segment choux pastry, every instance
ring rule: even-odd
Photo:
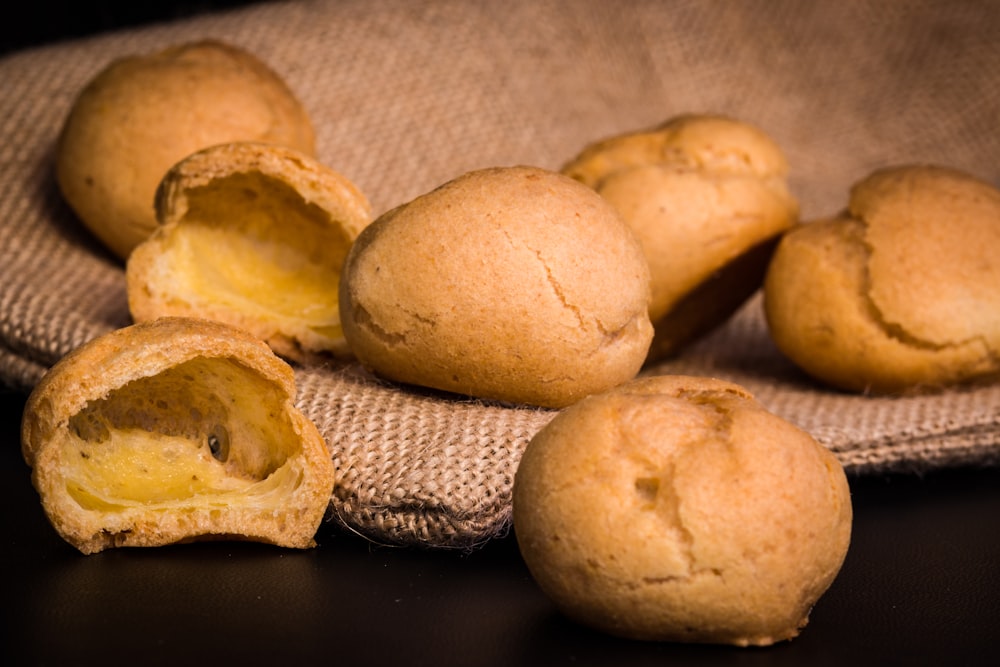
[[[353,241],[371,219],[369,201],[347,177],[292,149],[269,144],[241,142],[214,146],[185,157],[165,175],[156,193],[156,212],[160,225],[151,237],[135,248],[126,264],[126,277],[129,308],[135,321],[142,322],[165,316],[184,316],[218,320],[245,329],[265,341],[281,356],[299,362],[330,354],[343,358],[349,356],[339,320],[338,293],[341,265]]]
[[[1000,190],[972,176],[953,169],[934,166],[898,166],[878,170],[852,187],[847,210],[833,218],[806,223],[784,236],[767,273],[763,301],[771,334],[778,348],[800,368],[826,385],[849,391],[879,394],[927,392],[963,382],[994,380],[1000,371]]]
[[[204,539],[242,539],[296,548],[310,547],[330,501],[334,479],[333,459],[316,427],[294,406],[295,388],[293,370],[259,340],[229,325],[201,320],[168,318],[122,328],[94,339],[62,358],[48,371],[28,398],[22,424],[22,451],[47,516],[61,537],[85,554],[114,547],[155,546]]]
[[[154,53],[135,55],[114,61],[92,79],[75,100],[64,123],[56,148],[56,180],[66,201],[86,227],[122,260],[156,228],[153,195],[165,172],[180,159],[202,148],[232,141],[259,141],[288,146],[310,155],[315,153],[314,129],[305,109],[279,75],[250,53],[229,44],[208,40],[174,46]]]
[[[610,205],[589,188],[558,173],[534,167],[497,167],[470,172],[380,216],[360,234],[346,258],[341,281],[340,313],[346,340],[360,362],[381,376],[392,381],[503,402],[558,408],[632,378],[643,364],[652,333],[648,317],[649,271],[637,240]]]
[[[846,475],[834,455],[803,431],[765,410],[743,387],[716,379],[652,375],[585,399],[559,413],[530,440],[517,469],[513,492],[513,522],[520,551],[537,584],[568,617],[610,634],[642,640],[753,645],[766,645],[795,637],[806,623],[810,610],[838,574],[850,542],[852,511]]]
[[[650,265],[652,285],[650,316],[656,332],[649,353],[650,361],[662,360],[724,321],[761,286],[765,268],[778,236],[798,219],[798,204],[786,185],[788,166],[782,151],[763,131],[747,123],[721,116],[691,114],[676,117],[651,130],[627,133],[591,144],[562,168],[562,172],[594,188],[618,210],[637,235]]]

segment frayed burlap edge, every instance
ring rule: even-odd
[[[512,487],[519,459],[531,437],[557,413],[551,410],[501,405],[384,383],[354,365],[296,368],[299,408],[316,423],[331,450],[338,476],[330,507],[330,520],[375,542],[405,546],[471,548],[509,531]],[[811,384],[757,338],[763,327],[756,303],[752,302],[734,320],[678,359],[647,370],[643,373],[704,375],[737,381],[752,390],[767,409],[807,430],[833,451],[850,474],[924,471],[936,467],[999,464],[1000,386],[956,388],[940,393],[908,397],[871,397],[834,393]],[[46,371],[44,365],[0,349],[0,375],[19,387],[28,388]]]

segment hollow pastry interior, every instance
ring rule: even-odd
[[[280,398],[270,384],[231,360],[198,357],[153,376],[137,379],[109,393],[105,398],[91,401],[68,421],[68,433],[59,446],[66,492],[83,510],[127,512],[133,508],[143,512],[172,508],[229,510],[235,506],[275,510],[302,481],[301,461],[295,457],[300,441],[287,416],[268,406],[277,404]]]
[[[65,356],[46,374],[27,401],[22,424],[22,450],[47,517],[62,538],[86,554],[121,546],[154,546],[212,538],[244,539],[297,548],[313,546],[315,534],[329,504],[336,473],[328,449],[316,426],[294,405],[294,371],[258,339],[240,329],[217,322],[187,318],[161,318],[101,335]]]
[[[326,214],[316,205],[306,200],[290,185],[256,172],[231,174],[186,192],[188,203],[182,226],[167,237],[167,252],[171,253],[176,291],[188,293],[192,298],[247,312],[256,317],[291,323],[296,328],[305,327],[325,337],[341,336],[337,297],[340,267],[351,241],[346,232],[326,224]]]
[[[243,328],[268,343],[277,354],[301,362],[322,354],[349,355],[340,322],[338,291],[342,263],[356,236],[370,222],[370,203],[346,177],[295,150],[251,142],[237,142],[212,147],[186,157],[166,174],[157,192],[156,206],[161,228],[132,252],[126,268],[130,312],[136,321],[148,321],[165,316],[186,316],[216,320]]]

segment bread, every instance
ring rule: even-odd
[[[787,161],[777,144],[759,129],[747,123],[722,116],[693,114],[676,117],[653,129],[623,134],[590,145],[563,167],[562,172],[594,188],[615,207],[638,236],[650,265],[652,285],[650,316],[656,332],[649,353],[650,361],[662,360],[724,321],[760,287],[769,257],[780,233],[797,221],[798,203],[787,188]]]
[[[513,491],[513,522],[519,547],[533,578],[561,611],[582,624],[619,636],[645,640],[752,645],[766,645],[797,636],[813,606],[838,574],[849,545],[852,517],[849,489],[844,472],[834,455],[802,430],[768,412],[742,387],[718,380],[678,376],[649,376],[581,401],[558,414],[530,440],[517,469]]]
[[[122,328],[93,340],[60,359],[39,382],[26,403],[22,428],[22,450],[46,514],[61,537],[85,554],[122,546],[156,546],[201,539],[243,539],[296,548],[310,547],[330,500],[334,479],[333,461],[316,427],[295,406],[294,372],[260,341],[241,331],[219,323],[175,317]]]
[[[371,219],[369,200],[346,177],[294,149],[268,144],[242,142],[213,146],[190,155],[169,170],[157,190],[156,211],[160,227],[132,252],[125,267],[129,309],[137,323],[165,316],[184,316],[218,320],[240,327],[266,341],[280,356],[302,362],[328,355],[349,357],[338,314],[338,285],[342,263],[352,242]]]
[[[360,362],[386,380],[485,399],[558,408],[632,378],[643,364],[652,333],[648,317],[649,271],[636,239],[610,205],[590,189],[560,174],[535,167],[498,167],[469,172],[379,217],[359,235],[344,264],[341,283],[340,309],[345,338]]]
[[[280,77],[254,55],[229,44],[208,40],[178,45],[154,53],[129,56],[113,62],[95,76],[74,101],[57,142],[55,173],[62,195],[86,227],[122,260],[156,228],[152,199],[158,184],[168,168],[192,152],[215,144],[241,140],[253,140],[289,146],[310,155],[315,153],[314,129],[305,109]]]
[[[880,169],[853,186],[847,209],[838,216],[805,224],[784,236],[768,271],[764,293],[765,312],[772,337],[780,350],[799,367],[826,385],[849,391],[884,394],[930,391],[961,383],[996,379],[1000,369],[1000,190],[972,176],[947,167],[906,165]]]

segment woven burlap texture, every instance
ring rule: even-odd
[[[842,209],[850,185],[879,166],[918,162],[949,165],[1000,183],[1000,2],[801,2],[797,0],[634,2],[512,0],[494,3],[339,0],[328,2],[277,2],[13,53],[0,61],[0,344],[0,377],[9,386],[28,391],[58,358],[89,339],[129,323],[122,266],[95,242],[61,201],[52,177],[52,149],[60,126],[79,89],[114,57],[207,37],[233,42],[256,54],[281,74],[304,102],[317,127],[320,159],[358,183],[380,213],[473,168],[517,164],[557,168],[591,140],[653,125],[681,112],[720,112],[758,124],[776,139],[790,158],[792,186],[808,219]],[[390,386],[351,366],[298,368],[299,404],[325,435],[340,473],[330,508],[335,521],[378,542],[465,549],[508,530],[513,476],[525,444],[554,414],[550,411],[495,405]],[[711,375],[743,383],[771,410],[808,430],[856,473],[1000,461],[1000,386],[964,388],[930,396],[890,399],[848,395],[825,390],[805,380],[772,348],[756,297],[732,321],[673,360],[647,372]]]

